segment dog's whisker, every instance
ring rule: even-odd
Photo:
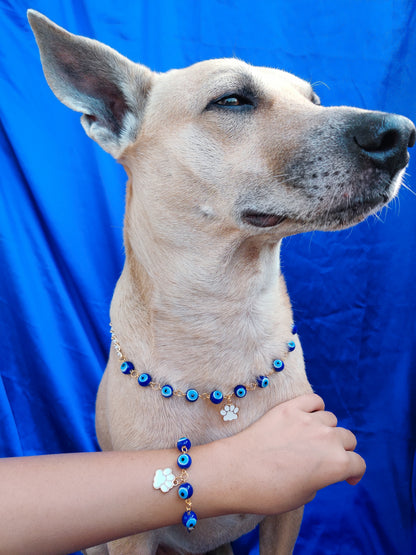
[[[416,196],[416,192],[409,186],[405,183],[403,182],[401,186],[408,191],[413,195]]]
[[[314,90],[317,86],[323,86],[330,90],[330,86],[326,83],[322,81],[316,81],[310,84]]]

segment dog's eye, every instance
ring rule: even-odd
[[[218,105],[229,107],[242,106],[242,105],[251,104],[251,102],[247,99],[239,95],[231,95],[233,96],[228,96],[224,98],[219,99],[216,103]]]
[[[216,100],[212,104],[220,107],[233,109],[253,107],[254,105],[253,101],[246,97],[242,95],[236,94],[228,94],[223,96]]]

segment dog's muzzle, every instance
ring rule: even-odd
[[[255,205],[251,200],[249,207],[240,212],[242,223],[258,228],[273,228],[288,221],[304,224],[313,229],[336,229],[357,223],[371,213],[380,209],[392,199],[398,188],[396,178],[409,162],[408,147],[414,147],[416,133],[414,124],[406,117],[381,112],[359,111],[347,108],[328,108],[320,114],[320,118],[303,139],[301,146],[283,172],[287,177],[284,191],[278,183],[275,190],[270,190],[270,198]],[[275,204],[276,209],[263,209],[267,202],[268,206]]]

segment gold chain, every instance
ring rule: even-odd
[[[128,362],[123,353],[119,342],[110,322],[110,327],[111,339],[113,346],[121,363]],[[250,382],[245,384],[240,384],[248,391],[253,391],[260,388],[259,384],[255,382]],[[151,389],[158,391],[162,391],[163,385],[157,382],[150,381],[149,385]],[[235,392],[231,392],[223,395],[223,401],[230,403],[232,398],[236,396]],[[172,394],[173,396],[180,397],[186,397],[186,393],[178,389],[174,389]],[[130,377],[137,379],[141,374],[135,369],[130,371]],[[204,392],[198,395],[199,397],[206,400],[210,400],[210,393]],[[273,369],[262,375],[265,378],[269,378],[276,373]],[[281,362],[284,363],[286,357],[282,357]],[[297,332],[293,331],[294,335]]]

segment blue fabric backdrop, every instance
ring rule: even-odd
[[[168,0],[112,2],[108,0],[0,0],[0,269],[0,331],[1,353],[0,408],[0,447],[2,456],[27,455],[97,449],[93,421],[95,393],[109,353],[108,306],[123,263],[122,226],[125,175],[123,169],[84,135],[78,116],[59,103],[47,87],[40,65],[38,51],[26,19],[26,8],[34,7],[73,32],[102,40],[127,56],[160,72],[211,57],[236,56],[254,64],[281,67],[315,83],[324,105],[347,104],[367,108],[397,112],[416,120],[416,7],[410,0],[328,2],[319,0],[253,2],[246,0]],[[357,434],[360,451],[368,463],[367,475],[357,487],[340,484],[323,490],[307,507],[295,554],[409,554],[416,551],[412,538],[415,513],[414,455],[415,451],[415,361],[416,195],[403,188],[398,199],[380,215],[350,230],[332,234],[314,233],[285,240],[282,257],[312,385],[344,424]],[[257,553],[255,534],[234,547],[237,554]],[[415,161],[408,168],[407,185],[415,191]]]

